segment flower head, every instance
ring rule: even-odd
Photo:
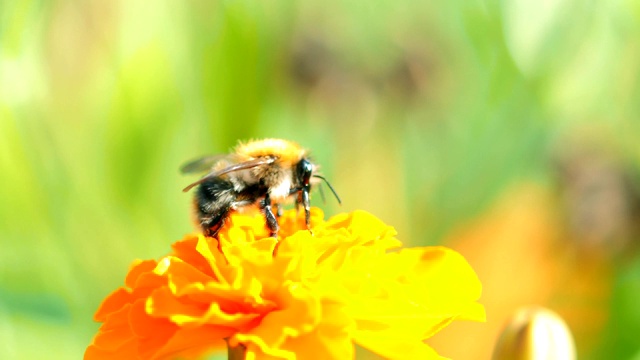
[[[93,342],[86,350],[85,359],[156,359],[191,358],[225,347],[225,340],[231,346],[244,345],[247,359],[294,359],[299,358],[346,359],[354,357],[354,342],[387,358],[439,358],[424,341],[454,320],[462,319],[484,321],[484,308],[476,302],[481,292],[481,286],[475,274],[462,256],[444,247],[426,247],[389,251],[401,246],[393,229],[364,211],[338,215],[324,222],[322,210],[313,207],[311,214],[311,232],[306,229],[303,219],[290,210],[279,219],[280,227],[278,239],[270,237],[263,217],[259,212],[232,215],[215,239],[198,234],[188,235],[173,245],[173,252],[159,260],[138,261],[133,264],[123,286],[108,296],[95,314],[95,320],[103,323]]]

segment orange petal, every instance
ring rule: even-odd
[[[148,313],[153,316],[166,318],[179,326],[191,326],[207,324],[220,325],[229,328],[242,328],[255,319],[261,314],[241,313],[234,313],[230,314],[222,311],[218,303],[199,304],[182,301],[175,297],[171,292],[166,289],[157,289],[147,301],[146,307]]]
[[[133,298],[132,297],[130,291],[123,287],[120,287],[109,295],[103,301],[100,305],[94,316],[94,320],[98,322],[104,322],[109,314],[113,313],[119,310],[127,304],[131,302]]]
[[[84,356],[84,360],[110,360],[114,359],[131,360],[135,360],[139,359],[137,351],[137,343],[134,338],[130,338],[129,340],[116,350],[107,350],[99,348],[94,345],[90,345],[86,350]]]
[[[157,270],[163,272],[163,275],[168,276],[168,285],[173,293],[179,296],[184,289],[189,287],[192,284],[198,284],[202,285],[209,282],[215,281],[213,278],[197,269],[190,264],[184,262],[177,258],[171,257],[167,257],[161,260],[162,268]]]
[[[196,249],[207,261],[214,276],[212,277],[221,283],[229,283],[231,277],[229,273],[230,268],[226,259],[219,249],[219,244],[217,240],[204,237],[205,236],[200,235],[196,245]]]
[[[110,315],[107,321],[101,327],[96,337],[93,339],[92,346],[107,351],[115,351],[122,347],[129,341],[135,337],[129,326],[128,320],[128,316],[131,306],[132,305],[128,304],[118,311]]]
[[[167,338],[177,330],[177,326],[164,318],[156,318],[147,314],[146,309],[146,299],[138,299],[132,306],[129,315],[129,319],[131,326],[131,328],[135,335],[140,338],[158,337]]]
[[[217,281],[221,281],[215,272],[208,257],[199,251],[198,244],[200,241],[204,241],[208,246],[208,242],[206,238],[200,234],[192,234],[184,237],[183,240],[177,242],[172,245],[173,255],[174,256],[189,264],[199,271],[213,278]],[[213,246],[217,248],[217,243]]]
[[[198,303],[207,304],[215,302],[220,305],[220,308],[228,312],[251,312],[264,313],[276,307],[273,301],[262,298],[262,284],[255,278],[250,278],[250,285],[243,285],[236,288],[225,285],[214,283],[209,283],[203,286],[194,285],[183,289],[182,292],[186,298]]]
[[[138,260],[132,264],[128,273],[125,279],[125,284],[128,288],[132,289],[132,288],[136,287],[136,283],[141,275],[152,271],[156,265],[156,260],[146,260],[142,261]]]
[[[186,302],[180,301],[168,288],[164,287],[155,290],[146,301],[145,308],[145,313],[153,317],[169,319],[173,315],[182,315],[194,317],[201,317],[206,311],[206,305],[193,302]]]
[[[226,346],[224,339],[229,337],[234,330],[228,328],[209,326],[203,326],[195,328],[182,328],[167,342],[160,347],[152,359],[164,359],[171,360],[180,358],[187,359],[194,359],[199,358],[210,352],[224,349]]]

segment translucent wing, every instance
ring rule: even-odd
[[[202,157],[191,161],[184,164],[179,170],[184,174],[208,171],[218,162],[224,159],[229,157],[230,155],[220,154],[218,155],[211,155]]]
[[[267,156],[231,165],[225,168],[219,170],[213,171],[209,173],[199,180],[189,185],[183,189],[183,192],[187,192],[192,188],[212,178],[218,177],[225,174],[236,171],[248,169],[258,166],[263,165],[267,165],[272,163],[277,159],[271,156]]]

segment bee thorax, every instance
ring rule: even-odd
[[[279,202],[284,200],[289,197],[290,192],[292,185],[292,180],[290,176],[285,176],[277,183],[269,189],[269,194],[272,200]]]

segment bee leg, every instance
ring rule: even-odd
[[[276,215],[278,218],[282,216],[283,214],[283,210],[281,204],[277,203],[275,204],[276,210]]]
[[[304,208],[305,214],[305,223],[308,230],[310,230],[310,204],[309,189],[310,188],[306,187],[301,190],[301,201]]]
[[[295,190],[297,196],[295,198],[296,220],[299,217],[300,213],[300,207],[301,207],[303,203],[302,196],[302,189],[299,188]]]
[[[279,228],[276,217],[273,212],[271,208],[271,201],[268,193],[262,201],[261,207],[264,213],[267,224],[271,232],[271,237],[276,237]]]
[[[212,226],[202,225],[204,235],[207,237],[216,237],[216,236],[221,228],[224,224],[224,220],[218,224]]]
[[[203,216],[200,221],[201,227],[205,236],[211,237],[215,237],[223,226],[225,222],[226,217],[230,209],[226,209],[217,214],[213,216]]]
[[[218,178],[213,178],[205,181],[197,187],[194,199],[197,217],[203,232],[206,236],[215,237],[221,229],[235,202],[238,195],[235,191],[233,183],[224,179]]]

